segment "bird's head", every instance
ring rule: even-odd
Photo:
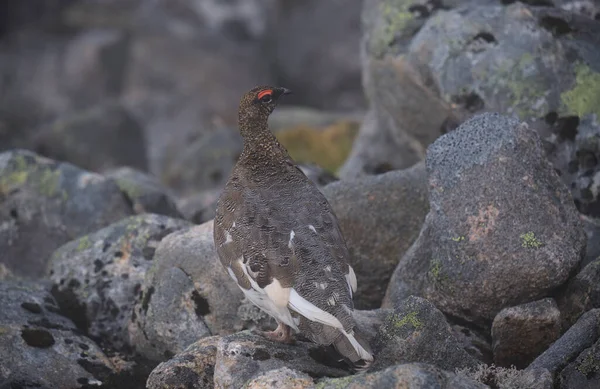
[[[288,89],[280,87],[264,86],[257,86],[244,94],[240,102],[239,111],[239,116],[240,122],[251,120],[252,121],[266,121],[271,113],[273,112],[281,96],[286,95],[292,92]]]

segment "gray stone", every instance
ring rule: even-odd
[[[490,336],[489,335],[489,330],[483,329],[470,325],[455,323],[450,323],[452,330],[454,336],[464,349],[473,357],[477,360],[487,364],[493,364],[493,353]]]
[[[483,384],[488,385],[487,387],[502,389],[554,389],[554,383],[553,376],[548,370],[544,369],[519,370],[514,367],[508,368],[499,367],[494,365],[480,365],[474,368],[460,369],[455,372],[461,376],[465,376]]]
[[[582,262],[582,267],[583,267],[596,260],[600,260],[600,218],[593,218],[582,215],[581,217],[587,237],[587,241],[586,254],[585,258]]]
[[[584,313],[594,308],[600,308],[600,260],[596,260],[587,265],[583,270],[569,281],[565,290],[560,293],[557,299],[557,302],[561,312],[562,324],[562,330],[565,331],[573,325],[580,317]]]
[[[561,331],[560,312],[553,299],[547,298],[513,307],[505,308],[498,313],[494,319],[492,326],[492,337],[495,365],[506,367],[514,366],[520,369],[527,367],[534,359],[544,351],[555,341],[559,338]]]
[[[314,383],[312,378],[308,375],[286,367],[281,368],[268,371],[257,377],[252,379],[245,384],[243,388],[252,389],[277,389],[281,388],[298,389],[305,389],[314,388]]]
[[[395,389],[399,388],[414,389],[428,389],[432,388],[447,389],[484,389],[489,387],[469,378],[449,372],[443,370],[434,366],[421,363],[412,363],[393,366],[383,370],[367,374],[360,374],[343,378],[329,379],[324,379],[318,382],[318,388],[329,389],[345,388],[346,389],[361,389],[365,388],[380,389]]]
[[[143,130],[133,117],[117,103],[109,103],[59,118],[55,122],[41,130],[34,140],[34,147],[36,151],[47,157],[71,163],[84,169],[97,172],[125,165],[142,170],[148,169]]]
[[[360,309],[371,309],[380,306],[388,281],[399,260],[417,237],[429,208],[425,167],[423,163],[412,168],[388,173],[376,176],[369,176],[347,181],[340,181],[328,185],[321,189],[334,210],[350,252],[350,262],[357,276],[358,284],[355,300],[356,307]]]
[[[539,299],[565,283],[578,266],[585,252],[585,235],[570,194],[545,158],[537,134],[526,125],[497,114],[481,114],[467,121],[458,129],[442,137],[429,147],[427,157],[430,210],[419,236],[398,265],[390,282],[384,303],[386,308],[412,294],[421,295],[429,300],[445,313],[473,322],[485,325],[503,308]]]
[[[337,362],[337,357],[327,354],[324,348],[311,343],[298,341],[293,345],[269,341],[261,335],[254,334],[248,330],[223,337],[218,344],[214,377],[215,387],[224,388],[238,388],[243,386],[246,382],[263,374],[268,371],[291,366],[296,370],[312,376],[322,376],[337,377],[349,375],[343,363]]]
[[[146,271],[151,266],[155,251],[162,238],[176,230],[189,226],[188,222],[157,215],[147,214],[128,218],[66,244],[55,251],[48,265],[48,272],[53,283],[53,292],[62,308],[81,330],[95,338],[103,339],[106,344],[117,350],[129,345],[128,324],[132,314],[134,304],[138,298]]]
[[[369,370],[371,371],[380,370],[396,364],[420,362],[434,365],[441,369],[452,371],[457,368],[473,367],[480,363],[466,352],[454,336],[450,326],[446,321],[444,315],[426,300],[418,297],[410,297],[396,305],[392,311],[387,315],[375,339],[371,341],[375,359]]]
[[[538,369],[546,369],[553,374],[557,373],[563,369],[569,362],[577,357],[585,349],[590,347],[596,342],[600,336],[600,309],[593,309],[582,315],[577,322],[543,353],[530,364],[527,370]]]
[[[87,384],[91,386],[100,385],[117,371],[109,359],[93,341],[81,335],[73,323],[68,319],[61,315],[57,303],[43,284],[12,281],[1,281],[0,286],[0,336],[2,340],[0,344],[0,385],[7,388],[19,387],[28,388],[38,387],[47,388],[78,388]]]
[[[558,376],[559,388],[564,389],[594,389],[600,387],[600,341],[597,341],[593,346],[584,350],[575,360],[571,362],[562,370]]]
[[[215,217],[217,202],[222,190],[223,189],[214,189],[210,190],[204,190],[194,194],[179,199],[178,206],[186,219],[191,221],[196,224],[202,224],[211,220]]]
[[[142,297],[137,303],[129,327],[131,342],[142,355],[155,360],[163,360],[182,351],[197,339],[205,336],[228,334],[250,327],[266,328],[274,323],[269,317],[248,301],[242,301],[243,293],[223,268],[217,257],[213,241],[213,223],[211,221],[201,225],[181,230],[165,237],[157,247],[152,266],[148,271],[141,289]]]
[[[146,386],[149,389],[178,389],[182,388],[191,389],[210,389],[214,388],[214,368],[216,361],[217,347],[220,339],[217,335],[199,340],[188,347],[182,352],[176,355],[170,360],[160,363],[152,372],[148,378]]]
[[[105,173],[105,176],[113,179],[122,191],[129,199],[132,202],[134,211],[139,214],[144,213],[151,213],[168,216],[176,218],[182,218],[170,190],[164,187],[157,178],[138,170],[128,167],[122,167]]]
[[[118,187],[114,182],[99,175],[87,172],[67,163],[56,162],[23,150],[16,150],[0,154],[0,250],[3,254],[2,260],[12,272],[20,276],[36,277],[44,274],[46,262],[54,250],[63,244],[76,238],[99,229],[132,214],[132,211]]]

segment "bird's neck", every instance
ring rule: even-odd
[[[240,131],[243,138],[244,144],[242,153],[239,160],[259,166],[262,165],[275,166],[290,158],[287,151],[279,142],[275,136],[268,128],[266,119],[264,123],[255,121],[250,123],[244,122],[239,122]]]

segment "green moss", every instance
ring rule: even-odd
[[[578,371],[587,377],[591,374],[596,373],[600,371],[600,361],[597,360],[591,351],[585,358],[583,358],[576,368]]]
[[[28,171],[16,171],[0,177],[0,192],[4,193],[8,193],[13,189],[20,186],[26,182],[28,177]]]
[[[81,237],[78,241],[77,251],[80,252],[84,250],[86,250],[91,247],[91,243],[88,235],[85,236]]]
[[[522,241],[522,247],[529,248],[538,248],[540,247],[544,244],[538,240],[535,236],[533,232],[528,232],[520,235],[520,237]]]
[[[60,172],[58,170],[42,169],[39,177],[37,177],[39,193],[45,196],[51,197],[55,195],[58,189]]]
[[[465,240],[465,237],[463,236],[460,236],[456,237],[452,237],[451,240],[455,242],[460,242]]]
[[[115,181],[122,192],[124,192],[131,198],[137,198],[142,195],[143,190],[138,186],[137,186],[135,182],[130,180],[121,178],[117,178]]]
[[[575,66],[575,86],[570,90],[566,91],[561,94],[561,100],[569,114],[579,115],[580,117],[594,112],[600,120],[600,73],[595,72],[586,65],[580,63]]]
[[[432,260],[429,272],[430,274],[435,280],[440,281],[442,277],[442,270],[441,261],[439,260]]]
[[[373,53],[376,57],[380,57],[384,55],[386,50],[393,42],[397,34],[402,34],[403,31],[414,17],[412,13],[408,11],[409,2],[401,0],[386,0],[380,4],[380,14],[382,19],[373,33],[371,40],[371,48]]]
[[[421,328],[424,324],[418,319],[416,310],[401,317],[397,314],[393,315],[391,322],[395,329],[401,329],[407,325],[410,325],[417,329]]]
[[[342,389],[347,387],[357,376],[348,376],[346,377],[331,379],[327,379],[320,382],[316,384],[315,389]]]

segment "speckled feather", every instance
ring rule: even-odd
[[[276,106],[276,100],[271,104],[263,104],[255,97],[261,90],[276,89],[269,87],[257,87],[244,96],[240,104],[240,131],[244,139],[244,149],[218,202],[214,226],[215,245],[221,262],[243,290],[248,291],[257,286],[260,290],[276,285],[278,291],[290,289],[317,308],[334,316],[346,332],[354,334],[355,324],[352,314],[353,309],[351,279],[354,275],[347,263],[349,253],[333,211],[324,196],[297,166],[267,127],[268,116]],[[289,307],[293,318],[292,326],[317,343],[336,345],[340,353],[353,362],[360,359],[340,330],[305,318]],[[359,339],[360,344],[368,350],[368,345]]]

